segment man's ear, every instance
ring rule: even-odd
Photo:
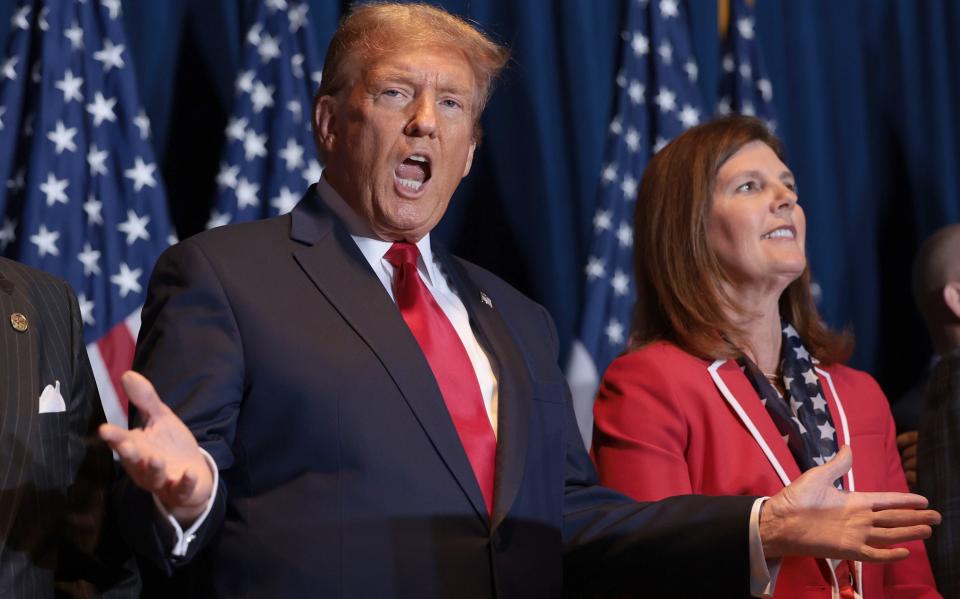
[[[470,172],[474,156],[474,153],[477,146],[477,142],[473,140],[469,148],[465,166],[463,172],[462,177],[466,177]]]
[[[945,284],[942,290],[942,294],[944,302],[949,311],[953,314],[954,318],[960,321],[960,281],[952,281]]]
[[[334,97],[329,95],[322,96],[315,102],[313,116],[313,123],[317,138],[317,144],[323,149],[325,153],[331,153],[336,142],[336,115],[338,103]]]

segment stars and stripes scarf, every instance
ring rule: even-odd
[[[821,464],[834,457],[839,449],[836,432],[819,379],[814,369],[816,360],[806,349],[797,331],[788,323],[782,321],[782,336],[780,373],[784,394],[777,390],[752,360],[745,356],[738,359],[739,364],[755,389],[774,423],[787,444],[802,472]],[[842,478],[834,483],[842,490]]]

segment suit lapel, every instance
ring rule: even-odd
[[[419,346],[400,314],[360,251],[344,228],[311,192],[291,213],[291,237],[307,245],[294,251],[294,259],[318,289],[378,357],[441,457],[481,517],[486,519],[486,509],[481,492],[435,379]]]
[[[729,360],[718,360],[709,367],[710,374],[725,400],[729,404],[761,449],[785,486],[800,475],[800,471],[787,445],[758,397],[756,392],[735,361]]]
[[[502,522],[512,505],[522,481],[527,452],[530,386],[523,359],[510,332],[489,297],[475,285],[462,265],[441,247],[435,244],[432,250],[441,263],[451,286],[455,288],[469,313],[472,330],[484,347],[496,374],[498,390],[498,416],[494,511],[491,526],[494,530]]]

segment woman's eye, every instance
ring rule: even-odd
[[[759,188],[758,184],[754,181],[749,181],[744,183],[743,183],[736,188],[736,192],[745,192],[754,191]]]

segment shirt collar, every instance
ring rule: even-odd
[[[394,242],[380,239],[372,230],[367,222],[351,208],[335,189],[330,184],[323,175],[317,184],[316,189],[321,200],[342,222],[369,264],[376,271],[380,268],[385,255]],[[429,233],[422,238],[416,244],[421,256],[418,266],[418,271],[427,279],[427,283],[433,285],[439,285],[445,280],[440,274],[433,258]]]

